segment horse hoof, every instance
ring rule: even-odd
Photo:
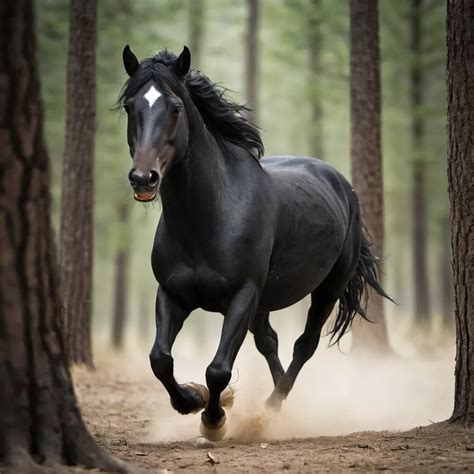
[[[200,428],[200,432],[203,437],[210,441],[216,442],[223,439],[227,432],[226,416],[224,415],[221,419],[216,427],[207,427],[201,420]]]

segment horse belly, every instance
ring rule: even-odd
[[[273,311],[282,309],[290,306],[298,302],[315,289],[322,283],[334,265],[339,255],[340,251],[339,246],[334,245],[327,248],[325,252],[321,252],[321,248],[317,249],[314,248],[314,252],[306,253],[304,248],[296,249],[292,252],[284,254],[281,259],[272,269],[269,274],[260,299],[259,307],[259,311]]]

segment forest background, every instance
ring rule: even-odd
[[[192,66],[201,70],[215,82],[229,89],[228,96],[239,102],[246,102],[246,53],[247,3],[222,0],[215,2],[172,0],[130,2],[126,0],[100,0],[98,12],[97,87],[97,120],[95,159],[93,335],[96,347],[152,347],[156,283],[151,271],[150,255],[153,236],[161,210],[159,203],[145,206],[134,203],[127,176],[131,163],[126,142],[126,115],[115,107],[119,93],[127,77],[122,64],[122,48],[128,43],[140,59],[167,47],[178,54],[186,43],[192,51]],[[419,12],[421,21],[419,48],[414,48],[412,31],[413,3],[382,0],[379,4],[382,105],[382,140],[385,222],[385,244],[384,259],[385,287],[398,305],[385,304],[389,338],[397,350],[409,353],[454,343],[446,167],[446,58],[445,35],[446,7],[443,1],[425,0]],[[350,177],[349,13],[347,3],[328,0],[267,0],[262,2],[258,35],[258,118],[267,154],[287,154],[316,156],[330,163]],[[46,137],[52,165],[53,217],[56,229],[59,225],[64,138],[69,6],[68,0],[38,0],[37,24],[42,92],[46,115]],[[193,349],[201,347],[206,331],[219,332],[220,324],[212,324],[212,317],[202,315],[189,320],[185,334]],[[415,105],[413,97],[413,69],[421,71],[422,97]],[[284,325],[303,324],[307,308],[300,304]],[[421,315],[416,309],[416,294],[426,303]],[[422,125],[421,137],[414,137],[414,123],[417,119]],[[420,344],[416,327],[423,327],[424,342]],[[426,226],[421,235],[417,223]]]

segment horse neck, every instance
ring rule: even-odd
[[[177,227],[181,231],[190,231],[182,227],[195,222],[197,218],[202,222],[206,222],[211,218],[216,208],[224,205],[225,193],[223,192],[229,180],[231,171],[227,165],[224,154],[215,139],[205,127],[196,110],[189,121],[190,137],[186,157],[169,171],[163,181],[160,192],[163,210],[163,217],[169,226]]]

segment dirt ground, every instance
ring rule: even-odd
[[[167,423],[172,431],[174,420],[178,420],[179,414],[170,416],[169,401],[158,382],[149,378],[145,379],[121,372],[115,367],[99,367],[96,373],[91,373],[84,370],[76,370],[74,375],[79,402],[89,430],[102,446],[128,463],[146,468],[153,472],[259,472],[263,473],[286,472],[359,472],[378,471],[401,472],[448,472],[461,471],[474,472],[474,430],[467,430],[440,423],[403,432],[359,432],[344,436],[324,436],[309,438],[274,440],[254,432],[253,441],[243,441],[241,437],[231,437],[219,443],[200,446],[196,436],[173,442],[153,441],[153,427],[155,423]],[[192,422],[198,426],[199,418],[195,415]]]

